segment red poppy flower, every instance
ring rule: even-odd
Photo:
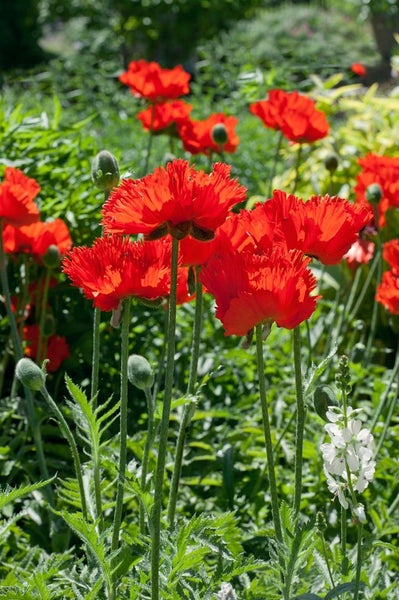
[[[5,176],[3,181],[0,185],[0,218],[4,224],[8,223],[16,226],[27,225],[36,221],[39,219],[39,210],[37,206],[33,201],[40,191],[40,185],[33,179],[28,177],[21,171],[12,167],[5,168]]]
[[[384,306],[390,313],[395,315],[399,314],[399,278],[398,274],[391,270],[390,270],[383,273],[381,283],[377,286],[376,295],[376,300]]]
[[[55,246],[58,250],[60,255],[64,254],[72,247],[72,242],[67,225],[60,219],[55,219],[54,221],[44,222],[39,221],[30,225],[23,226],[18,228],[8,224],[4,229],[3,234],[4,248],[6,253],[27,253],[38,259],[42,258],[46,253],[50,246]]]
[[[302,143],[307,142],[314,142],[327,136],[329,131],[329,124],[324,113],[316,108],[314,101],[308,97],[295,91],[293,92],[287,92],[283,90],[274,89],[269,91],[267,99],[253,103],[249,106],[250,112],[259,117],[263,122],[265,126],[281,131],[284,136],[290,141]]]
[[[173,126],[177,126],[187,120],[192,109],[192,105],[187,103],[182,100],[176,100],[169,102],[164,102],[150,106],[136,115],[141,122],[145,130],[157,132]]]
[[[382,194],[378,204],[379,220],[379,226],[384,227],[386,223],[385,213],[390,207],[399,208],[399,157],[395,157],[381,156],[373,154],[369,154],[358,161],[362,171],[357,175],[357,182],[355,188],[356,197],[358,202],[368,203],[367,194],[367,189],[374,184],[379,184]]]
[[[181,241],[179,250],[181,261],[183,265],[198,266],[203,264],[215,254],[222,254],[230,252],[240,252],[246,249],[254,250],[254,243],[247,230],[247,222],[245,218],[247,211],[242,210],[238,213],[230,213],[225,221],[215,232],[215,237],[212,241],[205,242],[197,240],[191,237],[186,237]]]
[[[356,62],[351,65],[351,71],[355,74],[361,77],[363,77],[366,75],[367,71],[366,67],[361,63],[357,62]]]
[[[257,243],[262,247],[262,225],[275,231],[275,238],[278,244],[286,244],[289,249],[299,249],[304,253],[319,260],[323,263],[329,265],[338,263],[358,237],[359,231],[369,223],[372,218],[372,213],[368,206],[357,204],[351,204],[346,200],[338,197],[322,196],[315,196],[304,202],[299,198],[278,190],[273,195],[272,199],[256,206],[251,215],[251,219],[254,224],[250,231]],[[266,235],[266,246],[270,247],[270,236]]]
[[[255,254],[248,252],[215,256],[203,267],[200,277],[205,287],[215,298],[217,307],[216,314],[223,324],[225,335],[234,335],[245,336],[254,326],[266,322],[275,321],[278,326],[292,329],[311,316],[315,309],[317,297],[311,295],[316,285],[316,279],[307,267],[311,259],[303,257],[302,252],[296,250],[288,252],[278,246],[263,254]]]
[[[192,154],[197,154],[202,153],[208,155],[212,152],[221,152],[234,153],[239,143],[239,139],[235,132],[235,128],[238,122],[238,118],[231,116],[227,116],[222,113],[216,113],[203,120],[194,120],[188,119],[181,124],[178,128],[179,135],[182,140],[184,149]],[[216,142],[213,135],[214,128],[219,125],[224,126],[225,131],[224,140],[220,144]]]
[[[178,159],[167,164],[166,168],[160,166],[151,174],[139,180],[126,179],[113,191],[103,207],[103,225],[107,233],[137,234],[142,233],[153,239],[169,233],[180,240],[188,234],[200,240],[208,240],[214,237],[214,232],[224,221],[231,207],[245,198],[246,189],[235,180],[230,178],[230,167],[222,163],[216,163],[211,174],[196,170],[190,166],[188,161]]]
[[[374,255],[375,243],[369,240],[360,238],[355,242],[354,242],[348,251],[343,258],[351,269],[355,269],[360,265],[369,263],[373,256]]]
[[[121,300],[128,297],[138,297],[143,299],[154,300],[169,295],[170,275],[171,245],[163,240],[159,240],[155,242],[133,242],[126,238],[119,236],[106,236],[96,239],[92,247],[75,247],[66,256],[63,261],[63,271],[68,275],[75,286],[82,288],[85,297],[93,301],[94,305],[104,311],[109,311],[117,308]]]
[[[54,372],[59,369],[63,361],[70,357],[70,353],[68,345],[64,336],[52,335],[47,338],[46,345],[46,358],[50,360],[46,365],[47,371]],[[25,351],[25,355],[33,359],[37,356],[39,340],[39,334],[40,330],[38,325],[26,325],[23,330],[23,338],[26,343]]]
[[[383,257],[384,259],[395,273],[399,273],[399,239],[393,239],[383,244]]]
[[[148,62],[145,60],[138,60],[129,63],[127,71],[122,73],[119,77],[120,81],[128,86],[132,94],[137,97],[141,97],[154,103],[177,98],[182,95],[189,93],[189,81],[191,76],[180,65],[170,69],[164,69],[156,62]]]

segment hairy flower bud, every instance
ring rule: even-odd
[[[378,183],[373,183],[368,186],[366,190],[366,197],[368,201],[372,204],[378,204],[380,200],[381,200],[383,195],[383,191],[381,187]]]
[[[118,163],[114,155],[107,151],[103,150],[97,154],[93,161],[92,168],[92,179],[97,188],[105,192],[110,192],[113,188],[119,184],[120,176]]]
[[[211,132],[211,137],[214,142],[220,146],[222,146],[227,142],[228,138],[227,131],[225,125],[222,123],[217,123],[213,128]]]
[[[23,385],[32,390],[37,391],[41,390],[45,384],[45,375],[41,368],[33,361],[29,358],[21,358],[17,363],[15,371],[16,377],[20,380]]]
[[[128,357],[128,378],[130,383],[139,389],[143,390],[150,389],[154,382],[154,373],[150,364],[146,358],[140,355],[133,354]]]
[[[338,158],[336,154],[334,153],[330,153],[326,155],[324,159],[324,163],[325,167],[331,174],[335,172],[338,167]]]
[[[46,267],[50,269],[53,268],[57,268],[60,264],[60,252],[57,246],[53,244],[51,244],[47,249],[46,253],[43,256],[43,262]]]

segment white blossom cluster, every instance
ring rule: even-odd
[[[360,409],[346,408],[346,418],[341,408],[334,406],[327,409],[326,416],[329,422],[324,427],[330,438],[331,442],[322,444],[321,449],[324,461],[324,469],[329,490],[337,497],[341,505],[346,509],[349,505],[345,492],[349,489],[362,493],[374,477],[376,463],[373,459],[374,449],[374,438],[370,431],[364,427],[362,421],[357,418]],[[353,511],[360,521],[365,521],[364,508],[360,503],[353,507]]]

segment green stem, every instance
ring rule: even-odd
[[[39,336],[36,361],[40,366],[46,357],[47,347],[47,336],[44,335],[44,328],[46,313],[49,287],[51,275],[51,270],[47,268],[45,273],[44,280],[41,292],[42,294],[40,309],[39,330]]]
[[[151,120],[150,124],[148,142],[146,152],[144,165],[143,170],[143,176],[147,175],[148,170],[149,160],[151,152],[152,147],[153,135],[153,126],[155,115],[155,106],[154,102],[151,106]]]
[[[149,458],[155,434],[155,412],[154,399],[150,388],[145,388],[145,394],[147,403],[148,419],[148,423],[147,434],[143,453],[141,477],[141,491],[146,492],[148,488],[147,479]],[[140,531],[143,535],[145,533],[144,510],[144,506],[140,504]]]
[[[256,335],[256,343],[257,365],[259,385],[259,391],[262,414],[265,440],[266,455],[268,468],[269,484],[271,500],[272,514],[276,537],[279,544],[283,542],[282,530],[279,511],[279,506],[275,471],[274,456],[269,415],[269,410],[266,392],[266,388],[264,371],[265,371],[263,352],[262,324],[258,324],[255,329]]]
[[[160,428],[158,457],[155,478],[154,501],[151,520],[152,526],[151,536],[152,540],[151,549],[151,600],[159,600],[159,580],[161,533],[161,519],[164,475],[165,469],[170,414],[173,388],[176,322],[177,278],[179,241],[172,237],[171,282],[169,305],[167,351],[165,385],[162,413]]]
[[[299,169],[301,161],[302,155],[302,144],[300,143],[298,147],[298,149],[295,166],[295,175],[292,192],[290,193],[294,194],[299,180]]]
[[[100,346],[100,333],[101,311],[98,307],[94,308],[93,323],[93,340],[92,363],[91,393],[91,399],[93,408],[93,412],[97,406],[98,380],[99,382],[99,368]]]
[[[122,314],[121,345],[120,393],[120,439],[119,456],[118,479],[116,500],[114,516],[111,546],[111,552],[115,551],[118,547],[119,541],[119,536],[122,518],[125,478],[127,449],[127,412],[128,390],[127,364],[128,362],[128,345],[130,318],[130,310],[131,298],[123,299]]]
[[[202,325],[203,303],[203,291],[202,284],[199,278],[199,269],[196,269],[196,283],[195,281],[196,299],[194,320],[193,327],[193,332],[189,378],[187,390],[187,395],[193,395],[197,381],[198,371],[198,365],[200,346],[200,342]]]
[[[363,365],[367,365],[369,362],[371,354],[373,344],[377,327],[377,321],[378,313],[380,305],[375,299],[374,301],[373,308],[371,317],[369,333],[366,348],[364,354],[363,361]],[[380,283],[382,274],[382,256],[381,252],[378,253],[377,278],[377,285]]]
[[[362,562],[361,564],[362,554],[362,525],[359,521],[358,526],[357,549],[357,559],[356,566],[355,583],[355,587],[354,591],[353,600],[358,600],[360,587],[360,582],[361,570]]]
[[[396,352],[395,363],[392,370],[391,375],[385,389],[383,394],[380,399],[377,409],[370,427],[371,434],[373,432],[384,408],[385,408],[385,404],[392,387],[393,383],[396,381],[399,370],[399,345]],[[394,408],[397,398],[397,391],[392,400],[389,408],[389,412],[392,417],[393,406]],[[386,433],[385,429],[389,427],[390,423],[388,417],[384,421],[384,435],[380,437],[384,438]]]
[[[327,569],[330,579],[331,584],[333,591],[335,588],[335,586],[333,577],[328,556],[327,549],[323,532],[320,532],[320,536],[322,545],[322,550]]]
[[[15,364],[23,357],[22,343],[19,335],[11,303],[11,296],[8,281],[7,273],[6,256],[4,250],[3,237],[2,233],[3,229],[3,222],[0,218],[0,276],[2,289],[11,333],[11,337],[13,345]],[[33,395],[30,389],[24,386],[24,391],[26,400],[28,421],[36,448],[37,456],[41,477],[46,480],[50,479],[45,458],[39,424],[36,417],[34,405]],[[53,493],[50,487],[45,488],[50,505],[54,506],[55,502]]]
[[[380,262],[380,258],[381,254],[379,250],[376,253],[371,265],[369,272],[365,281],[359,294],[355,305],[349,316],[350,320],[354,319],[363,303],[366,294],[371,283],[376,269]]]
[[[294,510],[294,518],[297,518],[299,513],[301,500],[302,490],[303,451],[303,446],[305,422],[305,408],[303,396],[303,389],[301,365],[301,349],[300,330],[298,325],[293,331],[293,343],[294,365],[295,377],[296,399],[297,412],[296,425],[295,465],[295,477],[294,500],[293,506]]]
[[[75,471],[78,484],[81,502],[82,514],[84,519],[87,520],[87,505],[83,482],[82,471],[79,455],[75,440],[67,422],[59,408],[44,386],[40,390],[40,392],[44,398],[57,419],[60,430],[67,441],[69,445],[74,463]]]
[[[269,198],[272,194],[273,190],[273,180],[275,176],[276,172],[277,164],[281,148],[283,138],[283,134],[279,131],[278,139],[275,151],[273,158],[272,166],[269,178],[269,185],[268,194]]]
[[[349,567],[349,561],[347,555],[347,547],[346,543],[347,533],[346,510],[342,505],[341,507],[341,543],[342,565],[342,572],[345,577],[348,573]]]

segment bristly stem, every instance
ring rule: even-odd
[[[171,282],[169,304],[167,346],[167,352],[165,382],[165,387],[162,408],[162,414],[160,427],[158,457],[155,478],[154,501],[151,518],[151,538],[152,542],[151,547],[151,600],[159,600],[160,595],[159,584],[160,555],[161,535],[161,520],[164,476],[165,470],[169,424],[172,397],[174,372],[176,313],[177,289],[178,256],[179,248],[179,241],[172,237]]]
[[[258,324],[255,329],[256,335],[256,344],[257,364],[259,387],[259,391],[262,414],[265,440],[266,456],[268,469],[269,485],[271,500],[272,514],[276,537],[278,543],[282,544],[283,540],[281,523],[280,518],[275,468],[273,447],[269,415],[269,410],[266,391],[264,368],[263,345],[263,328],[262,324]]]
[[[40,392],[44,398],[57,419],[60,430],[67,441],[69,445],[74,463],[75,471],[78,484],[83,518],[87,521],[87,505],[83,481],[81,464],[76,443],[70,428],[61,411],[45,387],[40,388]]]
[[[360,587],[360,583],[362,560],[362,530],[363,528],[362,523],[359,522],[357,526],[358,530],[357,545],[357,560],[356,564],[355,583],[355,587],[354,591],[353,600],[358,600]]]
[[[147,480],[148,468],[149,460],[155,434],[155,401],[150,387],[147,387],[144,391],[146,397],[148,417],[148,423],[147,432],[143,454],[141,476],[141,491],[146,492],[148,487]],[[140,512],[139,521],[140,531],[143,535],[145,532],[145,514],[143,505],[140,505]]]
[[[148,170],[149,160],[151,152],[152,147],[153,135],[153,127],[155,116],[155,111],[156,107],[155,103],[151,103],[151,119],[150,123],[148,143],[147,145],[144,165],[143,170],[143,176],[147,175]]]
[[[303,396],[302,370],[301,367],[301,348],[300,329],[298,325],[293,331],[293,344],[294,366],[295,375],[296,403],[297,408],[296,415],[295,469],[294,503],[293,504],[295,519],[299,514],[302,491],[302,478],[303,456],[303,445],[305,422],[305,408]]]
[[[93,410],[94,412],[97,407],[97,399],[99,376],[99,368],[100,346],[100,333],[101,311],[98,307],[94,307],[93,324],[93,340],[92,363],[91,391],[91,399]]]
[[[40,365],[46,357],[47,347],[47,337],[44,333],[44,329],[46,314],[49,288],[51,276],[51,269],[46,268],[46,272],[44,278],[42,288],[42,294],[40,310],[39,332],[39,336],[37,352],[37,363]]]
[[[268,196],[271,197],[273,190],[273,180],[275,176],[277,167],[277,164],[280,152],[283,139],[283,135],[282,132],[279,132],[278,137],[277,143],[275,151],[273,158],[272,166],[270,175],[269,176],[269,183]]]
[[[128,382],[127,370],[128,360],[128,347],[130,316],[130,309],[131,299],[127,298],[123,300],[122,313],[121,348],[120,392],[120,440],[119,455],[118,478],[116,501],[111,546],[111,551],[115,551],[118,547],[119,541],[119,536],[122,519],[125,478],[127,447],[127,416]]]
[[[0,218],[0,273],[1,285],[5,302],[7,315],[10,327],[15,363],[23,357],[22,343],[19,335],[11,303],[11,296],[8,281],[6,259],[3,242],[3,220]],[[24,390],[26,401],[28,421],[36,448],[37,456],[41,477],[46,480],[50,479],[45,458],[39,424],[36,417],[32,391],[28,388],[24,386]],[[51,506],[54,506],[55,502],[53,493],[50,487],[45,488],[48,500]]]
[[[303,144],[299,143],[296,161],[295,168],[295,176],[293,185],[292,194],[296,193],[296,189],[299,179],[299,168],[301,163],[302,155],[302,145]]]

